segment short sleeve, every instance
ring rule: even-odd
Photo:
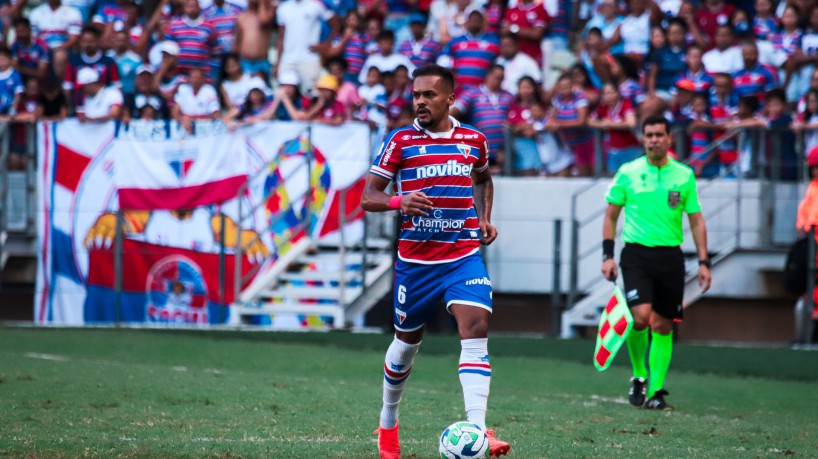
[[[701,206],[698,195],[696,182],[694,174],[690,172],[688,181],[685,186],[685,190],[686,194],[685,198],[684,209],[685,213],[690,214],[701,212]]]
[[[76,8],[72,7],[67,7],[72,10],[68,16],[69,22],[67,27],[67,31],[69,35],[80,35],[83,23],[81,13]]]
[[[220,105],[218,95],[216,91],[212,86],[208,85],[208,90],[206,106],[208,114],[211,114],[215,112],[219,112],[221,108]]]
[[[629,185],[629,180],[627,175],[620,169],[615,175],[606,195],[605,198],[608,203],[618,206],[623,206],[626,202],[627,189]]]
[[[489,155],[490,153],[488,143],[484,136],[483,141],[481,146],[478,160],[474,166],[475,171],[479,173],[485,171],[489,166]]]
[[[393,131],[384,141],[379,149],[379,153],[370,169],[370,173],[384,178],[388,180],[392,180],[399,169],[401,158],[401,150],[395,137],[399,131]]]
[[[123,105],[123,96],[121,92],[117,89],[110,89],[106,95],[107,101],[107,105],[111,107],[115,106],[119,106]]]

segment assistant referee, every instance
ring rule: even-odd
[[[646,155],[623,165],[616,174],[606,196],[608,206],[603,224],[603,261],[601,270],[606,279],[616,280],[617,268],[614,259],[614,241],[618,218],[623,207],[626,215],[623,232],[624,247],[620,257],[626,299],[634,319],[634,326],[627,339],[627,345],[633,368],[629,398],[631,404],[649,409],[668,410],[674,409],[665,400],[664,380],[672,357],[672,322],[682,319],[685,270],[683,254],[680,247],[683,241],[682,213],[687,213],[699,260],[698,282],[704,293],[709,289],[711,282],[710,262],[707,251],[706,226],[702,214],[693,170],[667,156],[671,144],[670,123],[662,116],[650,116],[643,122],[642,131]],[[646,357],[649,353],[650,376],[646,367]],[[648,333],[649,324],[651,337],[649,346]]]

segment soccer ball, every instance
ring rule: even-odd
[[[439,446],[440,459],[446,459],[487,458],[489,454],[489,441],[484,431],[477,425],[469,422],[461,421],[453,424],[446,428],[440,437]]]

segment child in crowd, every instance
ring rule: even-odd
[[[592,175],[595,161],[593,137],[587,127],[587,121],[589,113],[588,101],[582,92],[574,88],[569,74],[565,74],[559,78],[556,87],[556,93],[551,102],[553,112],[546,126],[548,132],[557,133],[563,141],[574,153],[578,175],[585,177]]]
[[[538,102],[531,105],[530,109],[531,113],[531,132],[535,137],[537,141],[538,151],[542,164],[541,168],[544,175],[548,177],[568,177],[571,173],[572,167],[575,163],[575,156],[573,151],[561,140],[559,136],[553,133],[549,128],[551,121],[544,104]]]
[[[380,82],[380,72],[378,68],[374,67],[370,67],[367,73],[366,79],[366,83],[358,88],[358,95],[361,101],[361,109],[356,118],[369,122],[371,128],[376,129],[380,126],[385,126],[387,122],[386,108],[387,102],[387,95],[385,87]]]
[[[607,169],[610,174],[614,174],[622,165],[637,158],[643,154],[642,146],[634,134],[637,123],[636,113],[628,99],[623,99],[613,83],[609,82],[604,84],[602,94],[603,104],[599,106],[589,120],[589,126],[603,131],[603,147],[607,155]]]
[[[796,119],[792,127],[804,137],[805,151],[810,152],[813,148],[818,147],[818,90],[811,89],[805,97],[805,109],[797,115]]]
[[[709,115],[708,98],[707,93],[694,93],[692,98],[690,120],[687,130],[690,139],[688,163],[697,177],[706,178],[713,178],[719,174],[718,152],[714,149],[707,150],[714,137],[712,129],[714,125]]]
[[[311,104],[311,108],[307,111],[306,118],[313,121],[334,126],[340,126],[346,119],[346,111],[344,107],[337,99],[337,92],[340,86],[337,78],[331,75],[325,75],[318,79],[316,86],[318,95]]]

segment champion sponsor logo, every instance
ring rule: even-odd
[[[490,280],[486,277],[481,277],[483,278],[478,278],[467,280],[466,283],[467,286],[476,285],[485,285],[490,286],[492,285]]]
[[[395,371],[402,372],[405,367],[405,365],[401,364],[390,363],[390,366],[393,371]]]
[[[395,308],[395,312],[398,317],[399,323],[399,324],[403,324],[403,323],[407,317],[407,313],[397,308]]]
[[[420,232],[435,233],[443,231],[451,231],[456,232],[462,230],[465,223],[465,220],[455,219],[431,218],[418,216],[412,217],[413,231]]]
[[[443,164],[418,167],[417,172],[417,178],[422,179],[432,177],[455,176],[471,176],[472,165],[466,164],[460,164],[454,160],[450,160]]]
[[[386,165],[387,164],[396,145],[397,144],[394,141],[390,142],[388,146],[384,152],[381,163],[382,165]]]

